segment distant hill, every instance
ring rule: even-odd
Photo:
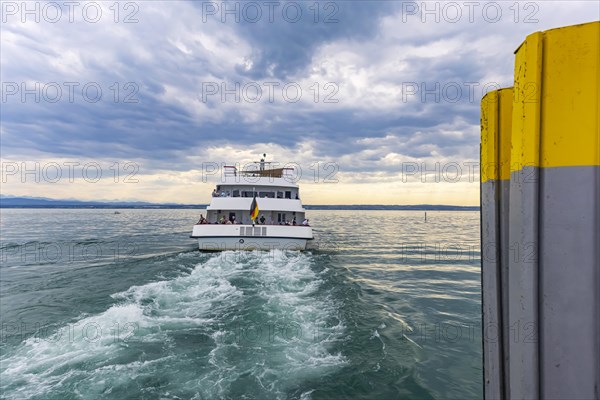
[[[305,208],[311,210],[404,210],[427,211],[480,211],[480,206],[465,206],[443,205],[434,205],[422,204],[420,205],[305,205]]]
[[[134,201],[90,201],[54,199],[39,197],[24,197],[0,196],[0,208],[204,208],[206,205],[192,205],[172,203],[166,203],[162,204]]]
[[[153,203],[133,201],[129,202],[125,201],[114,201],[110,202],[55,199],[39,197],[22,197],[6,196],[2,195],[0,198],[0,208],[152,208],[181,209],[192,208],[194,209],[205,208],[205,204]],[[305,205],[306,210],[404,210],[427,211],[480,211],[478,206],[431,205],[426,204],[419,205]]]

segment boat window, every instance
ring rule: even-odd
[[[287,199],[291,199],[291,191],[286,191],[285,194],[285,198]]]
[[[274,192],[259,192],[259,196],[257,197],[264,198],[274,198],[275,195]]]
[[[283,198],[284,194],[283,192],[279,191],[277,193],[277,198],[281,198],[279,199]]]
[[[240,236],[243,236],[245,233],[245,227],[240,227]]]
[[[267,229],[266,227],[262,227],[262,236],[266,236]]]
[[[233,197],[240,197],[240,191],[238,190],[234,190],[233,193]]]

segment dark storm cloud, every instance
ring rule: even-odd
[[[60,73],[61,81],[99,82],[104,90],[104,98],[96,103],[89,103],[79,98],[73,103],[62,101],[56,104],[32,101],[30,96],[23,102],[13,95],[5,105],[3,115],[3,134],[7,147],[33,147],[46,152],[81,156],[126,155],[132,157],[149,156],[160,159],[174,158],[174,152],[194,147],[228,140],[242,145],[265,141],[292,148],[300,139],[311,139],[324,144],[317,152],[335,157],[352,152],[355,138],[384,136],[391,128],[402,125],[407,136],[417,129],[438,124],[444,119],[434,108],[423,112],[423,104],[417,103],[411,112],[390,110],[390,114],[382,112],[362,113],[360,107],[344,107],[344,82],[340,82],[340,107],[325,111],[315,107],[308,109],[292,104],[256,104],[264,110],[260,122],[245,123],[244,106],[229,102],[200,102],[202,78],[231,83],[267,77],[279,79],[302,74],[319,46],[340,39],[346,40],[367,41],[377,36],[380,17],[391,13],[398,5],[391,2],[373,2],[355,3],[341,2],[330,8],[320,3],[317,23],[310,3],[299,3],[304,17],[296,23],[290,23],[276,15],[273,24],[263,19],[260,23],[217,23],[211,26],[219,28],[229,27],[252,46],[250,52],[244,55],[252,64],[246,69],[237,64],[235,71],[223,69],[211,63],[209,52],[200,44],[188,54],[184,54],[169,42],[172,38],[153,31],[151,26],[136,26],[130,39],[148,50],[150,57],[141,57],[130,51],[133,46],[121,46],[118,41],[124,37],[108,38],[116,41],[100,46],[110,46],[110,61],[81,47],[76,37],[64,37],[62,46],[44,49],[29,31],[13,29],[20,46],[37,53],[45,50],[47,58],[60,60],[68,50],[80,51],[83,76]],[[31,81],[54,82],[57,76],[28,62],[26,69],[7,59],[8,75],[16,82]],[[109,88],[114,80],[121,86],[132,80],[137,89],[133,104],[111,101]],[[429,76],[436,77],[435,69],[440,68],[445,75],[460,76],[462,64],[442,66],[415,59],[415,66]],[[215,121],[194,115],[194,109],[217,110],[226,106],[225,116]],[[179,86],[188,95],[179,102],[163,99],[168,86]],[[201,26],[200,33],[206,33],[208,27]],[[391,82],[397,81],[399,77],[389,76]],[[476,114],[476,107],[472,107],[471,114]],[[37,129],[28,129],[33,123]]]
[[[400,8],[400,2],[376,1],[364,1],[360,2],[342,1],[309,2],[299,1],[251,2],[259,7],[248,7],[248,2],[234,1],[225,2],[197,2],[196,7],[200,9],[203,16],[235,27],[236,31],[252,44],[252,52],[248,57],[253,66],[247,69],[240,65],[236,71],[241,75],[255,80],[270,77],[285,79],[302,70],[310,61],[316,48],[325,42],[329,42],[341,38],[352,38],[363,40],[373,37],[378,34],[378,24],[380,17],[391,14]],[[261,17],[257,17],[256,9],[260,9]]]
[[[43,152],[55,157],[87,157],[155,160],[149,168],[184,170],[198,167],[185,158],[205,148],[233,146],[242,148],[267,142],[294,150],[309,142],[316,157],[336,160],[356,154],[375,171],[389,168],[382,160],[388,152],[416,158],[438,157],[477,158],[479,103],[485,83],[510,84],[513,51],[525,34],[541,27],[536,25],[494,24],[424,24],[418,20],[404,24],[397,17],[401,2],[336,2],[334,8],[325,8],[328,2],[320,2],[318,22],[314,18],[314,2],[297,2],[304,16],[293,24],[276,14],[272,23],[264,18],[255,24],[244,20],[222,23],[219,12],[204,19],[203,2],[141,2],[138,24],[126,25],[103,21],[99,24],[21,24],[17,19],[2,25],[2,83],[64,82],[97,83],[103,88],[103,99],[91,104],[78,95],[74,101],[35,101],[30,94],[23,102],[20,93],[2,100],[2,155]],[[320,83],[334,82],[339,88],[336,105],[304,101],[289,104],[278,97],[275,102],[222,101],[218,94],[203,102],[202,96],[205,83],[227,84],[227,88],[253,81]],[[464,91],[456,102],[439,93],[423,97],[420,92],[403,99],[402,89],[407,83],[430,89],[456,83]],[[135,103],[125,103],[127,83],[136,84]],[[116,82],[120,90],[116,102],[111,87]],[[465,84],[477,84],[471,97]],[[324,22],[327,15],[338,22]]]

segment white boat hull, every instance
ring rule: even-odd
[[[234,225],[212,224],[206,224],[202,225],[195,225],[191,237],[198,239],[199,249],[203,251],[246,250],[271,250],[275,249],[290,250],[305,250],[308,241],[313,239],[312,228],[308,226],[262,225]]]
[[[224,251],[229,250],[238,251],[261,250],[271,250],[275,249],[288,250],[306,250],[307,239],[274,238],[262,237],[258,238],[248,237],[250,238],[227,237],[213,237],[211,238],[198,238],[199,248],[202,251]]]

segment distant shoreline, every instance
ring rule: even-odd
[[[57,208],[66,209],[202,209],[206,208],[206,204],[151,203],[139,201],[89,201],[57,199],[38,197],[34,197],[0,196],[0,208],[44,208],[53,209]],[[404,210],[427,211],[479,211],[480,206],[464,206],[432,204],[402,205],[380,205],[376,204],[366,205],[345,205],[305,205],[306,210]]]
[[[388,206],[384,205],[305,205],[305,210],[331,210],[368,211],[480,211],[480,206],[475,206],[413,205],[401,206],[403,205],[392,205]],[[109,205],[1,205],[0,209],[205,209],[206,205],[167,205],[145,206]]]

